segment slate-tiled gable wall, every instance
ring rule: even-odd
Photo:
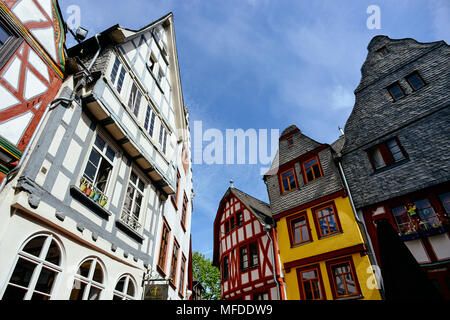
[[[384,37],[375,37],[368,49],[373,51],[384,43],[390,52],[386,57],[382,58],[370,51],[363,69],[362,84],[370,85],[356,89],[356,104],[345,128],[346,140],[343,152],[343,166],[357,209],[373,204],[450,180],[450,158],[449,154],[450,136],[450,112],[449,108],[450,76],[449,72],[450,53],[449,46],[443,42],[420,44],[411,39],[394,40]],[[401,144],[409,155],[409,160],[400,165],[375,173],[364,150],[395,136],[399,138]],[[417,70],[427,85],[414,92],[404,77]],[[385,87],[396,81],[397,80],[407,95],[394,103]],[[385,59],[382,64],[376,62],[380,59]],[[379,74],[384,74],[374,83]]]

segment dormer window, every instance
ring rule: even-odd
[[[307,161],[303,162],[303,164],[302,164],[305,176],[305,183],[309,183],[319,178],[323,175],[318,156],[315,156],[315,157]]]
[[[413,90],[417,90],[424,86],[426,84],[416,70],[415,72],[414,72],[406,77],[406,79],[409,84]]]
[[[293,137],[289,137],[287,140],[287,143],[290,148],[294,143]]]
[[[389,93],[395,101],[396,101],[404,97],[405,95],[405,93],[398,82],[395,82],[387,88],[387,89]]]
[[[388,51],[386,46],[384,46],[379,49],[377,51],[380,56],[383,57],[388,56],[386,55],[390,52]]]

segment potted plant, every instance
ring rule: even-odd
[[[107,204],[107,200],[108,200],[106,196],[104,195],[103,194],[100,198],[100,202],[99,203],[101,207],[103,207]]]
[[[81,178],[80,185],[80,187],[79,187],[82,192],[86,192],[85,191],[87,187],[87,182],[85,178]]]

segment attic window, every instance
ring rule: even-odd
[[[377,51],[380,55],[380,56],[384,57],[388,55],[387,54],[390,52],[388,51],[386,46],[384,46],[377,50]]]
[[[289,137],[287,140],[287,143],[290,148],[294,143],[293,137]]]
[[[399,98],[400,99],[405,96],[405,93],[398,82],[395,82],[387,88],[387,89],[389,93],[396,102]]]

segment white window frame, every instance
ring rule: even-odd
[[[104,266],[101,262],[99,258],[95,257],[89,257],[85,259],[78,265],[77,272],[74,276],[74,279],[71,291],[72,292],[74,286],[76,281],[83,282],[86,286],[85,291],[84,289],[82,300],[88,300],[88,296],[90,292],[91,287],[101,290],[99,296],[97,300],[101,300],[103,296],[105,291],[105,287],[104,283],[106,283],[106,270]],[[98,263],[103,273],[103,283],[98,283],[92,279],[94,274],[95,267]],[[83,264],[91,259],[92,261],[87,278],[78,274],[78,271]]]
[[[145,215],[146,205],[146,195],[148,187],[148,183],[142,176],[138,171],[132,168],[126,186],[125,197],[122,207],[121,213],[120,220],[124,223],[130,228],[140,234],[143,230],[143,220]],[[129,213],[125,206],[127,195],[127,191],[130,183],[134,190],[133,197],[131,200],[131,207]],[[142,200],[139,213],[139,217],[134,216],[134,211],[136,204],[136,194],[138,193],[142,196]],[[134,173],[137,177],[137,180],[135,184],[131,179],[131,175]],[[143,190],[139,190],[139,181],[143,182],[144,185]]]
[[[88,178],[85,176],[85,172],[90,160],[89,159],[93,149],[95,149],[101,156],[104,159],[112,166],[112,170],[111,170],[106,183],[104,193],[106,194],[110,187],[112,182],[111,182],[113,175],[116,166],[119,153],[115,147],[100,133],[96,132],[95,136],[92,142],[91,146],[87,155],[87,159],[85,162],[81,176],[83,178]],[[95,143],[98,136],[105,142],[105,146],[104,150],[100,150],[100,149]],[[106,152],[108,145],[114,152],[114,160],[112,161],[106,156]],[[97,168],[94,178],[94,182],[98,178],[99,168]]]
[[[50,233],[38,233],[28,238],[21,246],[19,251],[16,256],[13,266],[10,271],[7,279],[1,291],[0,300],[1,300],[9,285],[19,288],[27,290],[23,300],[31,300],[32,295],[36,292],[41,295],[49,297],[49,300],[53,300],[59,282],[60,276],[63,270],[64,259],[65,260],[63,247],[58,239]],[[11,278],[16,268],[20,258],[36,265],[27,288],[22,286],[10,283]],[[46,294],[35,290],[36,285],[42,270],[44,267],[52,271],[57,273],[50,294]],[[25,247],[29,242],[38,237],[47,237],[41,249],[39,257],[33,255],[23,251]],[[52,241],[56,243],[60,252],[60,265],[58,266],[46,261],[45,259]]]
[[[125,67],[117,55],[114,55],[114,62],[112,65],[111,70],[109,75],[109,79],[115,89],[120,96],[123,92],[127,71]],[[119,65],[117,72],[115,76],[115,79],[111,79],[114,68],[114,67],[117,61]],[[123,72],[123,76],[122,83],[119,91],[118,85],[121,75]]]
[[[114,287],[113,297],[113,299],[115,295],[123,300],[136,300],[138,286],[137,288],[136,282],[132,276],[128,274],[127,274],[120,276]],[[128,287],[131,282],[134,286],[135,290],[134,296],[127,295]],[[122,292],[116,290],[117,284],[124,278],[125,278],[125,282],[123,287]]]
[[[168,131],[161,121],[159,140],[158,141],[158,142],[162,152],[165,156],[167,149],[167,143]]]

